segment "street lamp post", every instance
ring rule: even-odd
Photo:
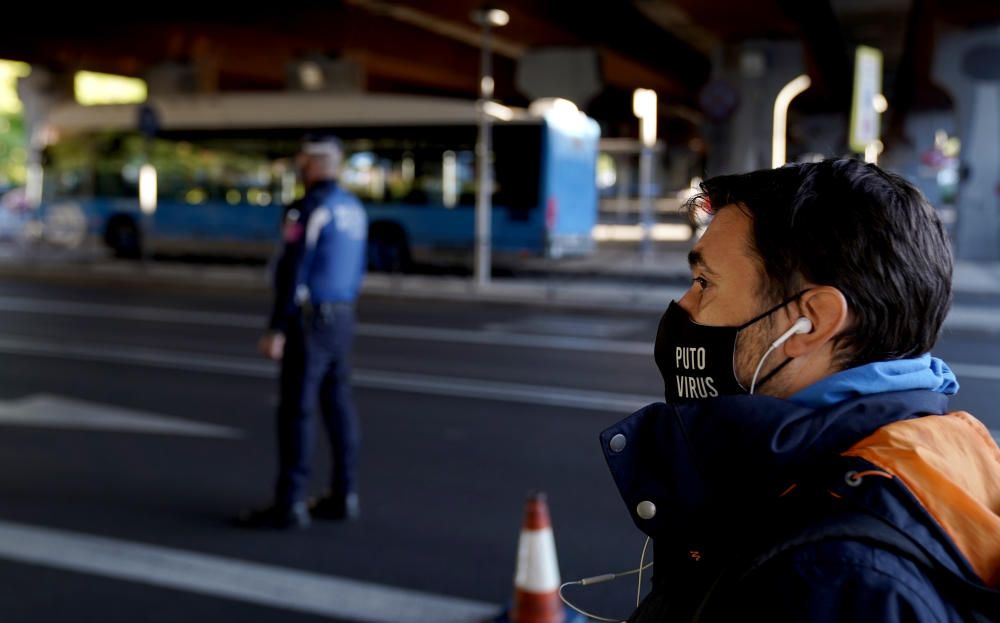
[[[483,288],[489,284],[491,277],[491,227],[493,172],[491,137],[491,118],[487,111],[487,103],[492,102],[494,91],[494,79],[492,75],[491,35],[493,27],[501,27],[509,23],[509,16],[505,11],[487,7],[474,12],[472,17],[473,21],[482,27],[481,61],[478,108],[479,130],[476,153],[479,162],[475,222],[474,277],[476,285]]]
[[[648,89],[636,89],[633,96],[633,112],[640,122],[640,131],[641,147],[639,167],[639,187],[641,203],[641,225],[642,231],[641,256],[642,262],[651,262],[653,254],[653,204],[652,189],[653,167],[653,151],[656,142],[658,107],[656,91]]]
[[[772,138],[772,168],[778,168],[786,165],[787,141],[787,125],[788,111],[793,99],[811,86],[811,80],[808,75],[804,74],[797,77],[785,85],[779,92],[775,99],[773,111]]]

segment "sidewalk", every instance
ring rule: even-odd
[[[955,292],[985,294],[1000,294],[1000,263],[985,264],[966,261],[957,261],[955,267],[953,285]]]
[[[687,259],[688,243],[672,245],[667,250],[658,250],[650,262],[642,262],[635,250],[603,251],[589,257],[557,260],[527,260],[522,264],[533,272],[546,273],[552,276],[574,280],[588,278],[598,281],[605,281],[615,278],[624,279],[634,283],[646,283],[657,281],[661,285],[666,284],[687,286],[690,276]],[[1000,295],[1000,263],[981,263],[957,260],[955,264],[953,286],[955,293]]]
[[[608,310],[662,312],[671,300],[680,298],[687,289],[686,265],[682,285],[672,285],[678,281],[672,276],[663,276],[663,284],[619,282],[611,283],[553,277],[546,279],[495,279],[484,289],[477,288],[469,279],[411,276],[370,275],[363,291],[370,295],[446,300],[527,304]],[[946,329],[955,330],[1000,332],[1000,300],[982,304],[954,303],[945,322]],[[956,270],[955,292],[1000,296],[1000,267],[962,266],[962,270]]]
[[[591,256],[575,258],[565,258],[557,260],[539,259],[525,259],[519,263],[517,272],[542,275],[570,280],[590,279],[598,281],[625,280],[631,283],[644,283],[655,282],[686,286],[690,279],[687,255],[690,248],[690,243],[674,243],[658,248],[649,262],[642,261],[637,250],[633,248],[601,249]]]

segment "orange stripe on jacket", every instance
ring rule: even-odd
[[[843,454],[863,458],[898,477],[951,538],[976,572],[989,587],[1000,587],[1000,449],[983,424],[965,411],[901,421],[885,426]]]

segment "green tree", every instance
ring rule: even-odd
[[[30,74],[30,66],[20,62],[0,60],[0,186],[11,184],[24,184],[26,176],[27,145],[21,103],[17,95],[17,80]]]
[[[0,114],[0,186],[15,184],[20,185],[24,184],[26,176],[26,161],[27,155],[25,129],[22,115],[18,113],[11,113],[7,114]]]

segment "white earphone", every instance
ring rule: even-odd
[[[761,370],[768,356],[793,336],[799,334],[809,333],[814,329],[811,320],[806,317],[801,317],[794,322],[792,326],[773,342],[760,360],[753,376],[750,388],[750,394],[754,393],[756,387],[756,383]]]
[[[797,334],[802,334],[811,332],[813,328],[811,320],[806,317],[799,317],[789,329],[775,340],[771,345],[772,349],[780,346],[791,337]]]

